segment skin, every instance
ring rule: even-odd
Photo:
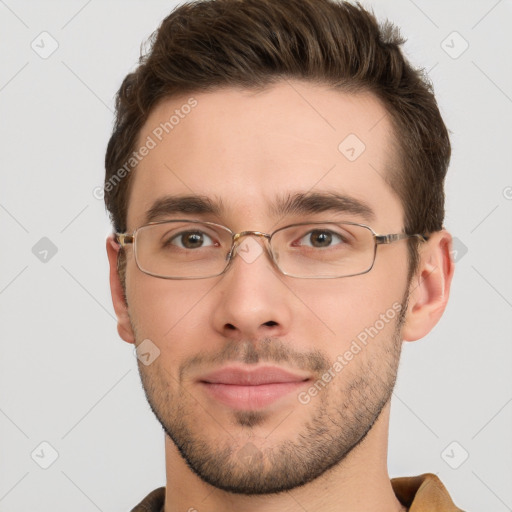
[[[390,401],[403,340],[413,341],[426,335],[439,320],[447,303],[453,270],[450,234],[442,229],[421,246],[419,269],[408,283],[406,241],[378,247],[374,268],[367,274],[341,279],[297,279],[279,274],[264,253],[249,264],[237,255],[230,269],[221,277],[193,280],[165,280],[146,275],[137,268],[131,247],[127,247],[126,303],[116,265],[119,247],[110,237],[107,241],[112,295],[121,338],[133,344],[149,338],[161,352],[149,366],[138,364],[149,403],[168,434],[165,438],[167,485],[165,511],[290,511],[294,510],[349,511],[406,510],[394,496],[386,466]],[[193,95],[199,104],[141,161],[134,172],[127,219],[128,233],[145,223],[146,211],[163,195],[195,194],[223,201],[223,213],[185,216],[221,223],[233,231],[256,230],[270,233],[278,227],[306,220],[347,220],[365,223],[360,215],[323,212],[315,215],[276,217],[270,207],[276,195],[336,191],[364,201],[376,212],[371,226],[378,234],[399,233],[403,228],[403,207],[384,177],[394,162],[392,130],[383,106],[371,94],[349,94],[300,81],[284,81],[258,92],[229,88]],[[197,382],[197,377],[234,361],[248,368],[270,363],[307,376],[302,391],[307,390],[341,354],[345,353],[358,334],[396,304],[404,304],[402,323],[395,317],[307,404],[300,403],[295,391],[259,411],[237,411],[212,399]],[[189,97],[169,98],[154,108],[140,134],[140,144]],[[351,132],[363,141],[367,149],[352,163],[337,149],[341,141]],[[187,465],[177,444],[192,467]]]

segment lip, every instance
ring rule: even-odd
[[[207,374],[199,378],[198,382],[211,397],[229,407],[242,410],[263,408],[273,403],[304,385],[310,379],[309,375],[294,373],[279,367],[267,366],[251,369],[244,368],[237,366],[229,366]]]

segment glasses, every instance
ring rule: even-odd
[[[297,278],[329,279],[354,276],[369,272],[373,267],[376,258],[377,246],[411,238],[427,241],[427,236],[405,233],[381,235],[375,233],[369,226],[351,222],[314,222],[293,224],[278,229],[270,234],[254,231],[244,231],[234,234],[229,228],[216,223],[185,219],[153,222],[138,228],[132,234],[116,233],[116,240],[124,248],[131,243],[134,247],[136,264],[143,273],[165,279],[200,279],[218,276],[226,272],[237,253],[241,253],[244,260],[249,261],[243,252],[248,253],[250,245],[241,250],[244,237],[253,236],[266,241],[266,249],[275,267],[284,275]],[[263,252],[262,248],[253,244],[251,251],[255,260],[254,251]]]

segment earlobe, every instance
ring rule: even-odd
[[[440,319],[447,305],[454,268],[454,263],[451,255],[452,237],[445,229],[434,233],[420,249],[420,261],[417,271],[410,284],[409,293],[409,299],[405,321],[402,330],[402,338],[407,341],[413,341],[421,338],[430,332]]]
[[[117,319],[117,327],[120,337],[125,341],[129,343],[134,343],[135,339],[128,312],[128,308],[118,270],[118,255],[120,248],[119,244],[114,240],[114,235],[110,235],[106,241],[106,246],[110,269],[110,286],[113,304]]]

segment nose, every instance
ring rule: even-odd
[[[225,337],[233,339],[258,339],[268,336],[283,336],[288,332],[292,316],[290,306],[289,291],[282,281],[283,277],[273,265],[269,254],[259,233],[255,233],[256,236],[248,235],[237,239],[234,249],[233,259],[229,268],[221,278],[221,281],[215,288],[217,294],[213,318],[214,328]]]

